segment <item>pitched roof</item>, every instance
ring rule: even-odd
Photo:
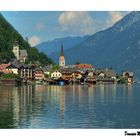
[[[35,71],[42,71],[44,74],[44,70],[41,68],[37,67],[36,69],[35,67]]]
[[[31,64],[27,65],[28,64],[15,63],[13,63],[9,65],[8,68],[33,68],[34,67],[35,69],[35,65]]]
[[[61,45],[61,51],[60,56],[64,56],[63,45],[62,43]]]
[[[18,68],[16,65],[12,64],[11,64],[7,67],[8,69],[13,68]]]
[[[94,67],[90,64],[77,64],[76,67],[81,69],[85,68],[89,69],[88,68],[90,69]]]
[[[116,75],[115,71],[112,69],[107,69],[109,70],[105,70],[104,73],[107,77],[115,77]]]
[[[20,57],[27,57],[28,55],[26,50],[24,49],[22,50],[20,50]]]
[[[125,72],[123,72],[123,76],[126,76],[127,73],[129,76],[133,76],[133,72],[127,71]]]
[[[0,70],[6,69],[10,64],[1,64],[0,66]]]

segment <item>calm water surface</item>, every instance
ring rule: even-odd
[[[77,85],[73,86],[55,86],[39,85],[34,86],[10,87],[4,87],[0,86],[0,128],[140,128],[140,85],[97,85],[90,87]]]

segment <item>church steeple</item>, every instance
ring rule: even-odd
[[[60,56],[64,56],[63,45],[62,43],[61,45],[61,51]]]
[[[59,60],[59,66],[61,67],[65,66],[65,61],[63,48],[63,44],[61,44],[61,50]]]

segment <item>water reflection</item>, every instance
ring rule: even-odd
[[[138,108],[140,104],[139,100],[140,98],[139,90],[140,88],[139,86],[125,85],[95,85],[90,87],[78,85],[76,86],[49,86],[37,85],[31,86],[13,87],[0,87],[0,128],[132,128],[140,128],[140,122],[138,118],[140,117],[140,112]]]

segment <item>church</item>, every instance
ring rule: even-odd
[[[61,44],[61,50],[59,60],[59,65],[60,67],[64,67],[65,65],[65,61],[63,48],[63,44]]]
[[[16,58],[19,62],[24,63],[28,56],[27,51],[28,50],[24,49],[20,50],[18,42],[19,41],[15,41],[13,46],[13,50],[12,50]]]

